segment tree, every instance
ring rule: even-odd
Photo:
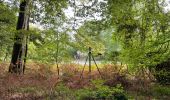
[[[96,52],[99,53],[103,53],[104,51],[104,47],[101,35],[102,27],[102,21],[91,21],[84,23],[84,25],[80,27],[77,31],[78,32],[74,35],[75,37],[76,42],[75,40],[75,42],[77,46],[78,49],[79,47],[79,50],[84,51],[84,50],[88,50],[89,46],[90,47]]]
[[[27,40],[28,38],[25,32],[24,31],[24,30],[28,30],[29,28],[29,5],[30,1],[28,0],[23,0],[21,1],[20,2],[20,6],[18,20],[16,30],[17,30],[19,31],[15,34],[14,43],[12,55],[11,61],[9,69],[9,72],[19,73],[24,72],[25,65],[27,52]]]
[[[107,24],[109,23],[114,29],[115,31],[113,32],[114,36],[118,39],[121,44],[120,44],[122,47],[120,57],[123,63],[128,64],[132,69],[146,68],[153,69],[159,71],[162,69],[165,71],[162,72],[169,71],[169,69],[166,65],[168,64],[169,60],[169,53],[170,55],[169,45],[170,41],[169,40],[169,36],[170,28],[168,22],[169,24],[169,13],[164,11],[165,1],[163,0],[162,1],[156,0],[134,0],[136,1],[130,0],[119,0],[118,2],[115,0],[108,0],[108,19]]]
[[[27,46],[28,34],[27,30],[29,30],[29,21],[30,17],[33,19],[32,22],[36,22],[42,20],[41,22],[44,24],[47,24],[49,19],[56,16],[58,13],[59,10],[61,13],[61,8],[66,6],[63,5],[66,5],[66,0],[58,1],[52,1],[40,0],[36,1],[28,0],[21,0],[20,3],[19,12],[18,21],[17,25],[16,30],[18,30],[16,34],[15,34],[13,50],[10,67],[9,68],[9,72],[19,73],[24,72],[26,60],[27,52]],[[38,12],[33,12],[32,9],[36,11]],[[44,15],[42,13],[43,11]],[[14,1],[15,2],[18,0]],[[31,12],[31,17],[30,15]]]

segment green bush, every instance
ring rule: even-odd
[[[54,90],[52,90],[50,94],[49,94],[47,99],[51,100],[55,99],[60,100],[127,100],[127,98],[121,85],[119,84],[115,87],[110,87],[106,85],[102,85],[104,84],[104,81],[102,80],[94,80],[96,81],[92,81],[92,86],[90,87],[77,90],[71,89],[66,86],[63,84],[62,83],[57,85]]]
[[[101,80],[96,80],[92,82],[94,84],[94,88],[88,88],[82,89],[78,91],[77,92],[77,100],[127,100],[127,98],[121,85],[119,84],[115,87],[110,87],[102,84],[105,83]]]
[[[158,96],[170,96],[170,87],[166,86],[165,86],[157,85],[159,86],[155,86],[152,91],[153,93],[153,95]]]
[[[15,93],[31,93],[36,94],[41,92],[43,94],[44,91],[41,89],[37,87],[29,87],[28,85],[28,87],[14,88],[13,88],[9,91],[13,91]]]
[[[61,83],[57,85],[53,91],[52,90],[48,98],[50,100],[74,100],[75,99],[74,92],[74,91],[70,89],[66,86],[63,84]]]

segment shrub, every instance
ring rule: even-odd
[[[101,72],[102,71],[103,78],[106,80],[105,85],[112,86],[110,87],[114,87],[118,84],[121,84],[124,88],[128,88],[131,84],[128,79],[127,77],[128,77],[127,71],[128,72],[126,67],[128,66],[114,65],[106,65],[102,68]]]
[[[78,96],[77,100],[127,100],[127,98],[121,85],[119,84],[115,87],[110,87],[103,84],[105,82],[102,80],[94,80],[96,81],[92,81],[92,84],[95,86],[92,88],[88,88],[82,89],[77,92],[77,98]]]
[[[64,82],[70,81],[71,79],[72,78],[79,73],[79,69],[77,65],[73,64],[64,64],[60,66],[62,75],[61,77]]]
[[[155,86],[154,86],[152,90],[153,94],[153,95],[160,96],[170,96],[170,87],[166,86],[157,85]]]
[[[63,84],[61,83],[57,85],[54,89],[54,91],[53,89],[49,95],[48,99],[51,100],[74,100],[75,99],[74,92],[74,91],[70,89],[66,86]]]
[[[168,59],[168,60],[159,64],[157,64],[155,69],[156,71],[155,78],[156,76],[157,82],[159,82],[161,84],[170,84],[170,66],[169,68],[170,63],[170,59]]]

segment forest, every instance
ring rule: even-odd
[[[0,100],[169,100],[170,98],[170,0],[0,0]]]

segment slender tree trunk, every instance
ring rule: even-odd
[[[22,69],[23,73],[24,75],[26,63],[27,58],[28,46],[29,36],[26,36],[26,40],[25,49],[24,59],[23,70]],[[28,16],[27,25],[27,30],[29,30],[29,18]]]
[[[4,58],[4,62],[7,61],[8,56],[9,52],[9,48],[11,47],[7,46],[6,51],[5,57]]]
[[[12,72],[17,73],[21,73],[23,70],[22,71],[23,67],[24,55],[25,55],[27,50],[25,49],[27,49],[26,46],[27,37],[23,30],[27,30],[28,25],[29,21],[28,23],[29,16],[28,15],[27,8],[29,0],[22,0],[20,3],[20,10],[18,18],[17,27],[16,25],[16,30],[21,30],[19,31],[15,34],[13,49],[11,61],[9,68],[9,72],[14,73]]]
[[[59,33],[57,31],[57,46],[56,57],[57,69],[58,78],[60,73],[59,72],[59,60],[58,62],[59,58],[58,60],[59,52]]]

